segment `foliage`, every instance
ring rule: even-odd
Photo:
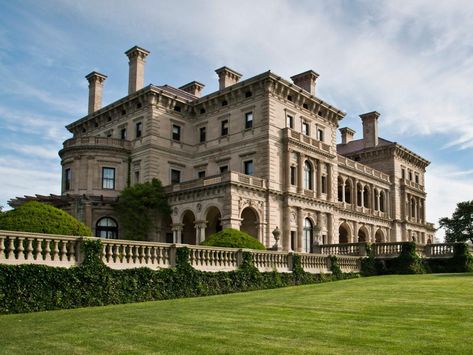
[[[152,181],[134,185],[126,188],[121,192],[115,208],[124,231],[124,238],[134,240],[146,240],[152,227],[156,222],[157,215],[161,215],[163,217],[169,215],[171,211],[166,198],[161,182],[157,179],[153,179]]]
[[[338,279],[331,275],[321,275],[306,273],[300,266],[300,259],[295,258],[295,267],[297,271],[293,273],[261,272],[254,266],[251,253],[243,252],[242,266],[237,270],[229,272],[204,272],[193,269],[189,262],[189,251],[186,247],[176,248],[176,267],[171,269],[163,269],[156,271],[146,268],[139,268],[123,270],[113,270],[104,265],[100,258],[101,245],[100,240],[82,240],[81,250],[84,255],[84,261],[80,266],[67,269],[35,265],[0,265],[0,313],[15,313],[102,305],[211,295],[281,287],[299,284],[316,283]],[[351,278],[357,274],[342,274],[338,278]]]
[[[200,244],[207,246],[224,247],[241,248],[261,250],[266,250],[265,246],[256,239],[250,235],[242,231],[234,229],[228,228],[216,233],[211,235],[204,241]]]
[[[86,226],[67,213],[48,204],[42,203],[35,201],[30,201],[12,210],[0,213],[0,229],[5,230],[29,232],[66,235],[87,236],[91,235],[90,229]]]
[[[422,259],[417,255],[415,242],[404,242],[401,246],[401,250],[400,254],[396,258],[389,260],[385,260],[385,269],[380,271],[378,268],[378,274],[386,273],[395,274],[421,274],[427,271],[424,266]]]
[[[447,242],[462,242],[469,241],[473,242],[473,200],[458,203],[456,208],[451,218],[445,217],[439,220],[440,227],[445,229],[445,236]]]
[[[330,258],[330,267],[332,274],[337,279],[341,279],[343,274],[338,264],[337,258],[335,255],[331,255]]]

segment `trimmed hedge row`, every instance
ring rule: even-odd
[[[336,258],[332,257],[332,274],[309,274],[302,269],[299,256],[293,255],[293,273],[284,273],[272,272],[262,273],[254,266],[251,253],[244,252],[242,265],[237,271],[212,273],[195,270],[189,263],[189,251],[186,247],[176,249],[176,268],[155,271],[147,268],[141,268],[122,270],[113,270],[104,265],[99,257],[101,248],[100,241],[82,241],[82,246],[85,257],[81,266],[68,269],[34,265],[22,265],[16,266],[0,265],[0,313],[17,313],[113,304],[170,299],[174,298],[203,296],[315,283],[357,277],[359,274],[343,274],[338,267]]]
[[[469,272],[473,271],[473,258],[469,252],[467,243],[456,243],[454,246],[454,252],[453,257],[449,258],[423,259],[418,256],[416,252],[416,244],[413,242],[407,242],[402,244],[401,252],[399,256],[392,259],[378,260],[374,258],[374,254],[369,249],[369,256],[362,259],[361,266],[361,275],[366,276],[393,274],[411,274],[434,273],[444,273]]]

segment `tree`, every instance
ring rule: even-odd
[[[0,213],[0,230],[18,231],[40,233],[65,235],[86,236],[90,236],[91,232],[89,228],[67,213],[48,204],[35,201],[30,201],[12,210]]]
[[[445,228],[445,234],[447,242],[464,242],[469,241],[473,242],[473,200],[471,201],[459,202],[451,218],[445,217],[440,219],[439,222],[441,228]]]
[[[117,203],[115,209],[119,217],[125,238],[133,240],[146,240],[149,234],[151,227],[156,224],[156,221],[159,215],[163,216],[171,214],[171,210],[167,201],[161,182],[157,179],[153,179],[152,181],[134,185],[126,188],[121,192]]]

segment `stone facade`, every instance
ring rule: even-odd
[[[309,71],[293,76],[290,82],[269,71],[243,81],[239,73],[227,67],[218,68],[219,90],[200,98],[204,85],[194,81],[178,89],[168,85],[143,87],[145,58],[150,52],[135,46],[125,53],[130,58],[129,95],[103,108],[100,107],[105,75],[94,72],[89,75],[89,114],[66,127],[74,136],[65,142],[60,154],[63,171],[62,196],[52,198],[63,208],[88,224],[99,236],[120,237],[120,222],[115,216],[111,205],[125,186],[158,178],[165,186],[173,212],[170,218],[161,219],[149,240],[194,244],[204,240],[206,236],[222,228],[230,227],[244,230],[269,247],[276,244],[272,233],[277,227],[281,232],[280,247],[286,250],[311,251],[315,244],[347,243],[360,241],[383,242],[410,240],[426,243],[433,240],[434,228],[425,219],[425,170],[429,162],[400,145],[378,137],[378,113],[372,112],[360,116],[363,121],[363,139],[353,140],[354,130],[342,128],[342,143],[337,145],[337,132],[344,113],[315,96],[318,73]]]

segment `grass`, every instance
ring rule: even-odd
[[[151,353],[193,353],[200,354],[221,353],[232,354],[271,353],[294,354],[311,353],[334,354],[457,354],[473,352],[472,330],[473,322],[473,274],[433,274],[435,275],[388,276],[364,278],[314,285],[218,296],[142,303],[71,310],[0,316],[0,353],[9,354],[18,353],[69,354],[116,353],[138,354]]]

